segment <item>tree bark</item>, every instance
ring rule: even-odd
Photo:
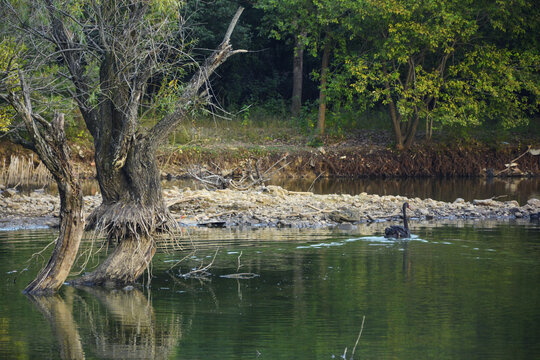
[[[135,282],[144,272],[149,266],[156,250],[156,245],[152,236],[132,236],[130,237],[125,237],[116,246],[108,257],[92,272],[71,281],[70,284],[77,285],[92,286],[97,285],[115,288],[124,286]]]
[[[403,138],[401,128],[401,117],[398,112],[395,105],[390,92],[390,86],[388,82],[386,82],[386,87],[387,93],[386,97],[391,118],[395,136],[396,142],[396,147],[399,151],[404,149],[403,142]]]
[[[76,257],[84,229],[84,218],[82,214],[83,203],[82,192],[78,184],[75,188],[71,185],[57,181],[61,201],[60,218],[60,231],[52,254],[47,264],[30,284],[25,288],[24,293],[33,294],[54,293],[62,286],[69,274]]]
[[[109,285],[119,287],[135,282],[148,266],[155,252],[156,247],[153,237],[156,231],[166,231],[172,224],[171,217],[163,199],[160,174],[155,153],[155,146],[144,140],[140,140],[132,144],[124,165],[120,171],[111,166],[111,153],[105,150],[99,151],[100,147],[96,147],[96,167],[103,200],[101,205],[91,214],[88,220],[88,229],[95,228],[105,232],[110,243],[117,245],[109,256],[92,272],[72,281],[74,284],[97,285]]]
[[[404,149],[408,149],[412,146],[417,131],[417,127],[419,123],[419,117],[417,112],[415,112],[414,117],[414,118],[409,120],[409,124],[408,129],[406,136],[405,143],[404,141],[403,147]]]
[[[52,293],[57,291],[65,281],[75,260],[84,230],[83,205],[83,198],[81,188],[77,177],[71,165],[70,152],[67,142],[64,129],[64,114],[56,114],[51,122],[48,122],[39,115],[33,112],[30,96],[30,91],[24,79],[23,73],[19,71],[20,84],[22,97],[11,91],[6,99],[22,118],[32,141],[32,149],[36,151],[41,160],[51,173],[57,184],[60,197],[60,231],[52,254],[47,264],[30,284],[25,288],[24,292],[33,294]]]
[[[300,36],[295,36],[295,44],[293,60],[293,88],[292,93],[291,114],[296,117],[300,115],[302,100],[303,74],[303,57],[304,49],[302,44],[300,40]]]
[[[327,77],[329,60],[331,48],[330,40],[327,37],[324,48],[322,60],[321,73],[320,93],[319,98],[319,107],[317,127],[320,136],[323,136],[325,132],[326,103],[326,97]]]

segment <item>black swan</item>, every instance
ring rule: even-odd
[[[403,218],[404,226],[399,226],[397,225],[391,226],[385,229],[385,237],[388,238],[409,238],[411,234],[410,233],[408,226],[406,211],[407,208],[411,209],[409,205],[406,201],[403,205]]]

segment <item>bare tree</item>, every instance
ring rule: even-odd
[[[149,265],[156,248],[153,233],[170,229],[172,220],[163,200],[159,169],[155,156],[157,148],[196,105],[204,100],[202,94],[211,74],[232,55],[244,50],[233,50],[229,39],[243,10],[239,8],[231,22],[221,44],[200,64],[192,57],[186,35],[186,17],[182,13],[182,1],[120,0],[93,0],[82,2],[43,0],[31,0],[24,11],[14,7],[6,0],[16,21],[15,26],[25,34],[25,44],[32,47],[32,55],[44,64],[51,64],[56,76],[68,79],[71,86],[63,88],[63,94],[74,100],[94,140],[96,169],[103,202],[89,217],[86,227],[105,231],[109,240],[116,243],[115,249],[95,271],[82,277],[76,282],[88,284],[116,283],[123,284],[135,281]],[[179,69],[195,69],[193,76],[179,87],[179,93],[174,109],[151,126],[142,126],[141,111],[153,95],[148,88],[151,80]]]
[[[30,97],[31,92],[25,81],[22,71],[16,71],[17,61],[12,57],[3,63],[0,71],[0,98],[11,105],[18,115],[22,118],[29,140],[25,140],[21,137],[16,137],[19,143],[37,153],[42,161],[53,176],[57,184],[60,197],[60,229],[51,258],[37,276],[25,289],[25,293],[39,294],[52,293],[59,289],[66,279],[76,258],[79,246],[84,230],[83,203],[82,193],[79,181],[73,170],[70,159],[70,151],[68,147],[64,130],[64,114],[56,113],[51,121],[47,121],[38,113],[34,111]]]

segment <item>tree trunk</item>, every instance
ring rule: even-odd
[[[11,105],[22,118],[32,142],[26,145],[36,152],[57,183],[60,197],[60,229],[54,250],[47,264],[30,284],[25,288],[24,292],[33,294],[48,293],[56,292],[64,282],[68,275],[75,260],[84,230],[83,205],[83,198],[81,188],[78,180],[71,165],[70,150],[67,144],[64,128],[64,115],[57,113],[51,122],[48,122],[39,115],[33,112],[30,96],[30,91],[24,79],[23,73],[19,71],[20,86],[22,97],[12,92],[8,96],[8,100]]]
[[[298,35],[295,38],[295,45],[293,61],[293,89],[292,93],[291,114],[296,117],[300,115],[301,108],[302,102],[302,94],[303,72],[303,55],[304,51],[303,46]]]
[[[156,245],[154,239],[149,236],[142,235],[138,236],[125,237],[116,246],[108,257],[92,272],[70,282],[72,285],[79,285],[92,286],[97,285],[109,287],[122,287],[128,284],[134,283],[144,272],[149,266],[156,250]]]
[[[25,288],[24,292],[34,294],[57,292],[68,276],[76,257],[84,229],[84,218],[82,213],[83,203],[82,192],[78,184],[63,183],[57,180],[61,201],[60,218],[60,229],[54,250],[47,264],[33,281]]]
[[[111,162],[107,151],[99,151],[100,146],[96,146],[96,167],[98,171],[98,177],[103,199],[102,203],[90,216],[88,220],[89,228],[96,228],[105,232],[110,243],[116,244],[115,248],[108,257],[92,272],[71,282],[75,284],[94,285],[107,285],[119,287],[135,282],[149,265],[156,250],[156,246],[153,237],[156,231],[166,230],[168,226],[172,226],[170,214],[163,200],[159,169],[155,155],[155,147],[143,139],[133,144],[129,152],[124,166],[121,170],[117,170],[110,166]]]
[[[388,82],[386,84],[386,88],[388,92],[387,95],[387,101],[390,114],[394,131],[396,143],[396,147],[399,151],[404,149],[403,142],[404,140],[402,135],[401,126],[401,117],[397,111],[395,104],[391,96],[390,91],[390,86]]]
[[[415,112],[413,120],[409,120],[409,124],[408,129],[406,136],[406,138],[404,144],[404,149],[409,149],[412,145],[413,144],[419,122],[419,117],[417,113]]]
[[[106,284],[121,286],[134,282],[149,265],[156,249],[153,237],[156,232],[166,230],[175,225],[163,200],[159,169],[156,157],[156,149],[186,116],[186,110],[198,101],[200,89],[208,82],[208,77],[224,62],[231,56],[246,50],[233,50],[229,39],[244,8],[239,8],[233,18],[221,44],[209,57],[185,86],[175,111],[161,119],[156,125],[146,132],[139,131],[138,109],[147,81],[140,81],[135,84],[118,81],[121,68],[114,52],[106,53],[100,66],[100,85],[103,91],[99,100],[100,107],[80,110],[94,139],[96,171],[102,195],[102,204],[92,212],[88,220],[88,229],[95,229],[105,232],[109,242],[118,244],[107,259],[92,272],[72,282],[76,284]],[[62,38],[66,38],[67,34],[62,33]],[[78,62],[71,65],[77,68]]]
[[[96,151],[95,160],[98,179],[102,196],[102,204],[89,216],[87,229],[97,228],[106,231],[109,239],[118,240],[125,236],[130,236],[138,234],[149,234],[156,230],[161,229],[170,218],[163,199],[159,168],[157,162],[155,144],[150,144],[146,139],[135,139],[132,143],[122,169],[116,169],[112,164],[112,153],[106,142],[95,141]]]
[[[317,124],[319,135],[323,136],[325,132],[326,101],[326,95],[327,77],[329,60],[331,47],[329,38],[327,38],[324,49],[323,53],[321,71],[321,77],[320,90],[319,103],[318,122]]]

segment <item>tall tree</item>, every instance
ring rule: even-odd
[[[478,124],[487,118],[502,117],[513,119],[512,124],[525,119],[538,108],[538,82],[532,79],[538,79],[538,49],[521,48],[512,50],[508,46],[528,31],[534,32],[538,18],[538,12],[529,1],[510,2],[456,1],[451,0],[418,2],[406,0],[393,1],[376,1],[366,0],[361,2],[352,1],[342,2],[350,14],[343,22],[350,32],[349,51],[341,58],[350,76],[341,77],[341,87],[355,94],[365,103],[381,103],[387,106],[393,126],[397,149],[406,149],[413,143],[420,120],[426,118],[426,130],[431,128],[433,120],[444,123]],[[527,12],[531,13],[529,22],[519,18]],[[499,34],[505,33],[506,39]]]
[[[197,104],[205,101],[201,92],[213,72],[231,56],[244,50],[233,50],[230,44],[230,37],[243,9],[239,8],[234,16],[220,45],[200,64],[192,61],[190,42],[186,34],[183,2],[175,0],[127,0],[83,1],[36,0],[26,4],[23,12],[18,2],[8,3],[17,22],[16,26],[23,29],[26,36],[25,43],[40,50],[32,52],[39,56],[41,61],[57,68],[56,76],[69,78],[70,85],[63,94],[69,94],[76,104],[94,141],[97,175],[103,200],[101,205],[90,215],[87,227],[105,231],[110,242],[116,243],[116,247],[105,261],[91,273],[82,277],[79,282],[96,284],[109,283],[125,284],[135,281],[149,265],[156,248],[154,232],[167,230],[173,223],[163,200],[159,171],[155,155],[157,147]],[[178,97],[172,111],[148,127],[141,124],[141,112],[154,94],[147,91],[150,80],[164,74],[178,72],[179,68],[195,70],[192,77],[178,87]]]
[[[304,48],[317,58],[322,51],[320,72],[315,76],[319,81],[319,108],[317,126],[319,135],[324,135],[325,127],[327,93],[327,82],[330,63],[330,58],[335,46],[342,41],[342,32],[341,21],[347,10],[338,2],[327,0],[291,0],[287,1],[259,0],[257,5],[269,13],[267,21],[273,22],[272,36],[279,39],[285,35],[292,36],[296,42],[293,55],[293,90],[291,110],[293,114],[299,114],[301,103],[301,83],[296,83],[302,80],[302,75],[297,72],[303,71],[303,58]]]
[[[271,24],[267,30],[273,38],[280,40],[291,37],[294,43],[293,57],[292,78],[293,82],[291,98],[291,115],[299,116],[302,104],[303,75],[304,67],[304,52],[307,40],[307,34],[314,32],[312,17],[316,9],[312,0],[289,0],[285,1],[269,0],[260,0],[256,2],[256,6],[265,10],[265,22]]]

